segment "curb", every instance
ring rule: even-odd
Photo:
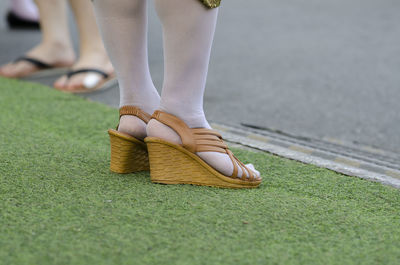
[[[212,123],[211,126],[218,131],[222,132],[227,142],[234,143],[257,150],[265,151],[278,156],[329,169],[339,173],[381,183],[387,185],[400,189],[400,165],[395,162],[399,161],[397,155],[381,150],[375,148],[344,145],[336,140],[332,141],[324,141],[301,137],[302,138],[280,133],[252,128],[246,128],[234,127],[217,123]]]

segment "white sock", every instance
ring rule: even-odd
[[[11,10],[18,16],[27,20],[34,21],[36,21],[35,22],[39,20],[39,13],[37,7],[33,1],[34,0],[11,0]]]
[[[159,103],[160,97],[152,81],[149,69],[148,61],[147,38],[147,1],[141,0],[121,0],[117,1],[103,0],[95,0],[94,3],[96,18],[101,31],[105,46],[115,69],[118,78],[120,90],[120,106],[129,105],[133,105],[138,107],[151,114],[159,107]]]
[[[204,115],[203,106],[203,99],[210,55],[211,49],[218,13],[218,9],[207,9],[197,0],[182,1],[180,0],[155,0],[155,6],[163,26],[164,48],[164,81],[161,99],[160,109],[177,116],[187,123],[189,127],[209,127]]]

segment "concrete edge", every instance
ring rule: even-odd
[[[316,150],[309,147],[285,143],[280,138],[279,142],[271,138],[271,136],[268,137],[225,125],[215,123],[211,123],[213,128],[223,133],[224,138],[228,142],[239,144],[241,146],[248,147],[255,150],[259,150],[273,154],[278,156],[328,169],[346,175],[360,178],[371,181],[377,182],[400,189],[400,172],[389,168],[385,168],[373,164],[369,164],[364,161],[354,159],[350,157],[340,156],[333,154],[329,154],[325,151]]]

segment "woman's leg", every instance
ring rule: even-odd
[[[79,35],[79,58],[72,68],[73,70],[85,68],[96,68],[107,73],[113,73],[113,68],[110,62],[105,49],[96,23],[92,4],[90,0],[69,0],[77,24]],[[82,87],[84,78],[88,75],[85,73],[72,76],[69,80],[65,76],[56,81],[54,85],[58,88],[70,90]]]
[[[35,0],[40,14],[40,22],[42,34],[42,38],[41,43],[26,53],[26,55],[45,62],[52,65],[59,66],[69,66],[73,64],[75,57],[69,33],[67,15],[67,8],[65,0]],[[27,62],[20,61],[16,63],[10,63],[0,68],[0,75],[8,77],[23,77],[37,70],[35,66]]]
[[[143,0],[121,0],[117,1],[101,0],[95,0],[94,3],[96,16],[108,53],[113,64],[118,78],[120,90],[120,106],[129,105],[133,105],[138,107],[151,114],[154,110],[158,108],[160,98],[153,84],[149,70],[147,44],[147,1]],[[121,117],[119,130],[130,134],[139,138],[144,138],[146,135],[144,122],[133,116],[126,115]]]
[[[203,127],[210,128],[203,111],[203,99],[210,55],[211,49],[218,13],[218,9],[207,9],[197,0],[155,0],[156,8],[158,14],[163,25],[165,64],[164,70],[165,72],[160,109],[181,118],[190,128]],[[212,152],[202,152],[197,154],[209,164],[225,175],[231,175],[233,171],[233,166],[231,160],[227,154]],[[151,120],[147,127],[148,135],[161,138],[178,143],[180,142],[179,136],[171,129],[155,120]]]
[[[163,26],[165,71],[163,88],[162,90],[161,109],[166,111],[181,118],[191,127],[209,127],[203,111],[203,98],[212,43],[218,14],[218,9],[207,10],[198,0],[188,0],[184,1],[176,0],[156,0],[156,9]]]

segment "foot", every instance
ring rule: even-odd
[[[46,63],[55,67],[70,67],[73,63],[75,59],[75,55],[72,47],[68,45],[60,43],[41,43],[26,53],[26,57],[31,57],[42,61]],[[23,77],[28,76],[40,70],[34,65],[28,62],[24,61],[19,61],[17,62],[11,62],[7,64],[0,67],[0,76],[12,78],[19,78]]]
[[[143,140],[147,135],[146,128],[148,120],[151,118],[151,115],[159,105],[159,98],[158,93],[157,95],[149,97],[148,98],[144,97],[144,102],[146,102],[145,106],[138,104],[126,104],[123,106],[133,106],[140,109],[139,113],[144,112],[135,116],[126,113],[131,113],[135,111],[134,109],[129,107],[127,108],[122,107],[119,111],[121,116],[119,122],[118,131],[129,135],[135,137],[136,139]],[[155,104],[151,104],[152,101]]]
[[[80,57],[78,61],[71,67],[72,71],[87,68],[91,68],[98,69],[110,75],[114,73],[113,67],[105,51],[97,52],[94,51],[90,53]],[[88,87],[87,80],[84,79],[89,77],[89,75],[94,76],[96,84],[93,84],[96,86],[101,83],[104,78],[103,76],[97,73],[87,72],[89,73],[81,73],[74,75],[69,78],[65,75],[56,80],[54,84],[54,87],[60,90],[70,92],[74,92],[74,90],[90,89],[92,87]]]
[[[120,117],[120,122],[118,127],[118,131],[124,133],[125,133],[134,137],[137,139],[142,140],[147,136],[146,129],[146,123],[138,117],[130,115],[124,115]]]
[[[197,152],[196,154],[208,164],[222,174],[226,176],[232,176],[234,168],[232,162],[231,158],[226,154],[215,152]],[[150,137],[157,137],[176,144],[182,144],[181,138],[174,130],[160,122],[156,120],[151,119],[147,126],[147,135]],[[246,164],[246,167],[252,171],[257,177],[260,177],[260,173],[256,170],[252,164]],[[243,173],[240,167],[238,165],[238,178],[241,178]],[[244,172],[247,178],[250,178],[248,172]],[[208,129],[212,129],[209,126],[208,124]]]

